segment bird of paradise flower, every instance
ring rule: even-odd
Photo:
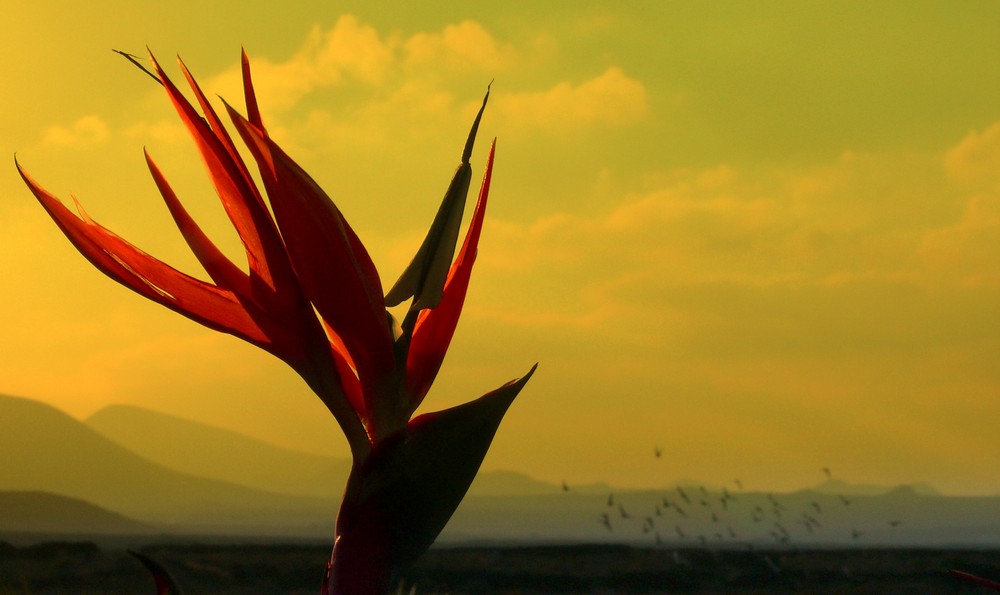
[[[150,55],[156,76],[195,142],[218,195],[245,248],[246,272],[222,253],[189,215],[148,153],[145,161],[178,229],[213,283],[196,279],[147,254],[90,218],[77,202],[78,216],[32,179],[14,158],[23,180],[67,238],[99,270],[130,289],[209,328],[234,335],[277,356],[296,371],[327,406],[348,440],[353,462],[336,523],[334,548],[322,585],[323,594],[386,593],[397,574],[418,558],[433,542],[459,504],[475,476],[506,410],[536,369],[466,404],[412,418],[438,373],[461,313],[482,229],[494,160],[495,140],[491,147],[477,203],[462,247],[453,260],[471,177],[470,158],[488,92],[468,134],[461,160],[423,243],[396,283],[385,293],[372,259],[340,211],[314,180],[271,139],[262,121],[244,51],[242,69],[246,118],[225,103],[227,113],[258,167],[266,195],[258,189],[225,126],[182,61],[179,65],[201,109],[201,116]],[[410,299],[410,306],[398,323],[387,310]]]

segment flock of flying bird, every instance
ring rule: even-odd
[[[709,490],[704,487],[677,487],[669,493],[663,494],[641,513],[632,511],[613,492],[606,497],[605,510],[597,515],[598,522],[610,532],[639,530],[660,546],[668,539],[698,543],[703,547],[744,544],[751,550],[754,543],[770,541],[778,545],[791,545],[798,534],[820,538],[824,527],[824,517],[829,515],[831,507],[850,508],[853,500],[842,494],[818,496],[803,504],[800,498],[779,498],[772,494],[746,493],[741,479],[733,479],[729,484],[716,491]],[[849,537],[854,541],[860,540],[867,532],[852,526]],[[887,520],[888,529],[894,529],[903,524],[899,519]],[[821,470],[828,481],[833,479],[833,473],[824,466]],[[655,458],[662,457],[662,450],[654,447]],[[570,486],[564,481],[562,486],[563,492],[570,492]],[[827,539],[838,537],[827,533]]]

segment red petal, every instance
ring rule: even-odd
[[[149,557],[132,549],[127,552],[139,560],[151,574],[154,580],[157,591],[157,595],[180,595],[181,591],[174,579],[164,567],[156,561]]]
[[[966,572],[954,569],[950,569],[949,572],[953,575],[966,581],[991,589],[991,590],[1000,592],[1000,583]]]
[[[258,192],[249,182],[217,135],[199,115],[170,80],[156,61],[150,56],[172,103],[191,134],[205,163],[217,192],[246,249],[250,269],[272,287],[276,286],[273,267],[283,259],[283,247],[271,220],[263,206]]]
[[[225,256],[208,238],[183,207],[161,172],[147,152],[144,152],[148,167],[161,194],[175,222],[192,251],[212,279],[219,287],[228,289],[241,296],[250,297],[248,276]]]
[[[30,178],[18,164],[18,170],[26,183],[49,214],[67,237],[88,260],[108,276],[140,294],[210,328],[235,335],[260,346],[269,348],[271,342],[231,293],[189,276],[150,256],[87,217],[78,217]]]
[[[257,128],[229,107],[230,115],[258,163],[291,262],[305,294],[323,318],[343,340],[357,367],[364,386],[387,379],[395,364],[380,280],[370,257],[335,205],[312,178]],[[366,390],[366,399],[375,397]]]
[[[245,102],[249,122],[261,130],[265,131],[252,83],[249,63],[249,59],[244,48],[241,53],[241,65]]]
[[[323,323],[327,333],[341,386],[352,407],[363,423],[369,418],[361,386],[357,374],[357,368],[342,340],[330,326],[324,321]]]
[[[495,139],[491,146],[485,173],[475,211],[460,253],[450,269],[441,300],[436,308],[421,311],[414,329],[407,359],[405,392],[410,400],[410,414],[416,409],[428,391],[439,370],[458,323],[464,302],[476,256],[486,209],[494,158]]]

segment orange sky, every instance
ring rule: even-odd
[[[153,254],[193,274],[203,275],[171,222],[141,160],[146,146],[198,220],[236,256],[238,246],[191,143],[158,86],[109,50],[141,52],[147,44],[177,76],[170,57],[179,52],[207,90],[238,104],[239,46],[251,54],[264,118],[276,138],[331,195],[369,248],[386,284],[395,279],[421,239],[460,155],[463,141],[487,82],[495,81],[472,165],[477,186],[490,137],[499,137],[491,203],[463,321],[424,411],[446,407],[478,396],[542,362],[502,425],[485,467],[522,470],[542,479],[652,486],[683,478],[719,485],[739,476],[748,489],[791,489],[819,482],[825,465],[846,481],[889,484],[922,480],[951,493],[1000,493],[1000,365],[1000,75],[1000,14],[990,5],[886,3],[859,5],[653,3],[621,9],[586,3],[571,14],[539,4],[530,15],[491,3],[463,3],[431,12],[402,7],[391,14],[357,4],[300,3],[280,13],[235,2],[177,2],[168,7],[96,0],[84,8],[43,1],[14,7],[0,25],[0,142],[38,181],[66,200],[74,193],[93,217]],[[0,392],[41,399],[81,418],[110,403],[130,403],[224,426],[295,448],[343,455],[347,447],[322,405],[283,363],[235,339],[212,333],[109,282],[74,251],[23,186],[12,165],[0,177],[0,318]]]

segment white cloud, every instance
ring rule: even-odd
[[[419,81],[433,81],[436,86],[444,76],[473,71],[484,73],[484,78],[512,66],[518,59],[518,51],[509,43],[502,43],[480,24],[469,20],[446,26],[438,32],[418,32],[408,37],[392,32],[382,34],[373,27],[362,23],[350,15],[345,15],[328,31],[313,27],[300,49],[288,60],[281,62],[251,56],[255,88],[262,105],[269,111],[288,111],[300,103],[310,93],[349,82],[371,87],[388,86],[392,87],[425,86]],[[234,67],[214,78],[208,86],[226,97],[241,97],[240,70]]]
[[[995,192],[972,195],[967,201],[961,219],[952,225],[928,231],[924,236],[919,247],[919,253],[928,267],[939,275],[956,279],[961,284],[972,287],[984,285],[1000,289],[1000,201],[1000,197]]]
[[[415,34],[403,42],[404,62],[407,66],[427,66],[437,69],[446,68],[452,70],[474,70],[482,72],[496,72],[510,67],[518,61],[518,52],[511,44],[498,42],[484,27],[476,22],[467,20],[455,25],[448,25],[440,32]]]
[[[173,144],[180,142],[187,142],[190,136],[183,123],[178,118],[168,120],[166,119],[150,123],[142,122],[130,126],[124,130],[124,135],[129,138],[139,139],[146,143],[152,141]]]
[[[91,145],[101,143],[107,140],[110,136],[107,124],[103,119],[95,115],[88,115],[80,118],[69,126],[52,125],[48,128],[43,137],[43,144],[66,147]]]
[[[499,116],[507,123],[521,129],[546,128],[570,130],[595,124],[621,125],[634,123],[645,117],[649,111],[645,86],[639,81],[626,75],[620,68],[610,67],[600,75],[577,85],[563,81],[544,91],[513,93],[498,95],[496,103]]]
[[[945,171],[954,179],[967,183],[1000,182],[1000,122],[996,122],[982,131],[972,131],[961,141],[947,151],[944,161]]]
[[[250,56],[255,90],[259,101],[270,113],[291,110],[307,95],[315,90],[340,84],[347,80],[368,85],[377,85],[398,60],[396,42],[390,38],[384,38],[371,26],[362,24],[353,16],[345,15],[340,17],[332,29],[325,31],[316,26],[311,29],[299,50],[285,62],[275,62],[263,57]],[[236,105],[242,94],[241,70],[237,65],[212,78],[206,86]]]

